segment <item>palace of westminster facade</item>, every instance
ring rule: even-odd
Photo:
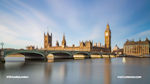
[[[60,46],[58,41],[56,41],[56,46],[52,46],[52,32],[50,35],[47,31],[47,34],[44,33],[44,48],[41,49],[48,50],[62,51],[66,50],[67,51],[91,51],[95,52],[93,51],[98,52],[107,52],[111,53],[111,32],[109,24],[107,24],[106,29],[104,35],[105,33],[105,45],[103,46],[102,47],[100,43],[95,43],[94,46],[92,41],[87,41],[83,42],[83,41],[79,43],[79,46],[71,45],[73,46],[67,46],[67,41],[66,43],[65,35],[63,35],[63,37],[61,45]],[[123,49],[120,49],[121,50],[120,52],[125,55],[130,55],[139,56],[146,55],[150,55],[150,39],[149,41],[147,37],[145,40],[146,41],[140,41],[142,40],[136,41],[131,41],[127,40],[124,44],[124,45]],[[28,46],[27,49],[29,50],[33,50],[34,48],[34,46]],[[115,51],[119,52],[119,49]]]
[[[101,44],[99,43],[97,44],[96,42],[93,47],[93,42],[91,41],[80,42],[80,45],[78,46],[73,45],[71,46],[67,46],[67,41],[66,43],[65,35],[63,35],[63,37],[61,45],[60,46],[58,41],[56,41],[56,46],[52,46],[52,32],[50,35],[47,31],[47,34],[44,33],[44,50],[58,50],[62,51],[60,50],[64,51],[62,50],[71,51],[91,51],[95,52],[93,51],[104,52],[111,52],[111,32],[109,24],[108,23],[105,31],[105,46],[101,46]]]

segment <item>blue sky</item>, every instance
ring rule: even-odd
[[[4,47],[7,48],[11,47],[14,48],[24,48],[28,45],[34,45],[39,47],[43,47],[43,42],[44,32],[48,31],[53,33],[53,45],[55,45],[57,39],[61,44],[63,33],[65,33],[68,47],[69,46],[73,45],[71,44],[79,45],[79,41],[93,40],[94,44],[96,42],[101,42],[104,46],[104,33],[107,23],[111,24],[110,25],[110,28],[112,32],[112,47],[117,44],[119,47],[123,47],[124,42],[128,39],[130,40],[135,39],[133,40],[138,40],[140,37],[143,41],[147,36],[150,40],[150,1],[148,0],[0,0],[0,42],[4,42]]]

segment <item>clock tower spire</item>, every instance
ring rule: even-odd
[[[63,48],[66,47],[66,41],[64,33],[63,35],[62,46]]]
[[[107,24],[105,32],[105,48],[109,49],[108,50],[108,52],[111,52],[111,32],[109,24]]]

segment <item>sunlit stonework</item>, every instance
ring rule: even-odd
[[[129,41],[128,39],[124,45],[124,54],[127,55],[140,56],[149,55],[150,53],[150,40],[149,42],[148,38],[146,38],[145,41],[140,41],[142,40],[136,41]]]
[[[93,42],[89,40],[89,41],[82,42],[84,41],[79,42],[79,46],[75,46],[74,44],[71,46],[67,46],[67,42],[65,38],[65,35],[63,35],[62,43],[60,46],[59,43],[60,42],[56,41],[56,46],[52,46],[52,32],[51,35],[49,33],[45,34],[44,35],[44,50],[60,50],[75,51],[92,51],[107,52],[111,52],[111,31],[108,23],[105,31],[105,46],[101,46],[101,44],[99,43],[94,43],[94,44],[93,46]]]

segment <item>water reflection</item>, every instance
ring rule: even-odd
[[[50,62],[44,62],[38,61],[32,62],[34,61],[28,62],[7,62],[4,64],[0,63],[0,80],[2,84],[28,84],[26,83],[33,84],[112,84],[121,83],[126,84],[126,83],[130,84],[134,83],[138,84],[142,83],[139,81],[145,81],[149,82],[150,69],[149,67],[150,63],[150,59],[146,58],[140,59],[142,58],[106,58],[102,59],[94,59],[74,60],[54,60]],[[136,83],[134,80],[124,79],[118,79],[115,77],[119,75],[140,75],[145,78],[143,79],[136,80]],[[26,75],[30,77],[29,79],[20,79],[22,80],[14,79],[10,80],[5,78],[8,75]],[[121,63],[124,62],[126,63]]]
[[[4,63],[0,63],[0,70],[4,70],[5,68],[5,64]]]
[[[45,63],[44,72],[45,80],[45,84],[49,84],[51,78],[52,72],[52,64],[51,63],[47,63],[46,65]]]
[[[92,68],[92,64],[91,66],[92,62],[91,60],[84,60],[80,62],[78,70],[79,69],[80,70],[79,73],[80,71],[79,75],[80,73],[79,78],[83,79],[82,78],[88,79],[86,80],[90,80],[92,73],[91,75]]]
[[[105,58],[104,67],[104,84],[111,84],[111,70],[112,72],[111,67],[111,58]]]
[[[122,59],[122,63],[126,64],[124,63],[126,63],[126,58],[124,56]]]
[[[54,59],[51,59],[47,60],[48,63],[50,63],[54,62]]]

